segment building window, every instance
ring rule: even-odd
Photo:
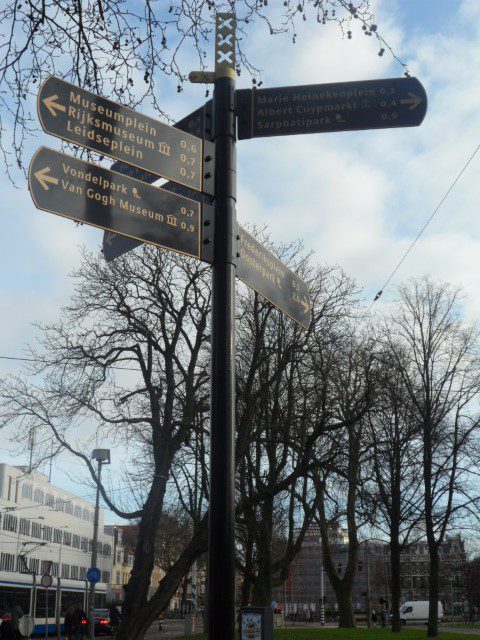
[[[74,566],[72,565],[71,569],[70,578],[74,580],[78,580],[79,570],[78,566]]]
[[[8,488],[7,500],[10,501],[11,499],[12,488],[13,480],[13,479],[10,475],[9,477]]]
[[[69,532],[64,531],[63,539],[64,545],[69,546],[71,546],[72,542],[72,534]]]
[[[44,526],[43,529],[43,540],[50,541],[52,540],[52,527],[50,526]]]
[[[30,521],[27,519],[21,518],[19,522],[19,533],[25,535],[30,535]]]
[[[109,557],[111,554],[111,546],[108,544],[104,544],[103,547],[103,555]]]
[[[85,580],[86,578],[86,568],[84,567],[80,567],[79,575],[79,579],[81,580]]]
[[[83,520],[88,521],[90,520],[90,513],[88,509],[83,509]]]
[[[52,564],[51,571],[51,575],[54,577],[58,577],[58,562],[53,562]]]
[[[120,572],[117,572],[116,575],[116,584],[119,585],[120,585]]]
[[[32,531],[31,533],[32,537],[40,539],[42,534],[42,527],[40,523],[33,522],[32,525]]]
[[[12,554],[2,552],[0,555],[0,570],[7,571],[14,571],[15,565],[15,556]]]
[[[37,558],[30,558],[29,561],[29,569],[31,573],[39,574],[39,568],[40,560]]]
[[[63,499],[59,498],[58,497],[55,501],[55,510],[58,511],[64,511],[65,503]]]
[[[21,494],[23,499],[32,500],[33,493],[33,489],[32,485],[24,484],[22,486],[22,490]]]
[[[26,556],[22,555],[18,555],[20,556],[17,556],[17,572],[22,573],[29,573]]]
[[[3,524],[3,529],[7,531],[16,532],[17,528],[17,517],[12,515],[8,513],[4,515]]]
[[[59,529],[54,528],[54,537],[53,542],[56,543],[61,543],[62,539],[62,531]]]
[[[88,549],[88,538],[86,537],[82,537],[81,540],[81,548],[83,551],[87,551]]]
[[[74,509],[74,513],[75,517],[80,518],[82,518],[82,509],[81,507],[77,505]]]
[[[61,578],[67,578],[67,580],[70,576],[70,565],[62,563],[61,572]]]
[[[73,534],[73,538],[72,545],[74,548],[80,548],[80,536],[76,534]]]
[[[44,504],[44,493],[43,491],[39,489],[35,489],[34,494],[34,502],[35,502],[42,505]]]
[[[74,508],[71,502],[67,501],[66,503],[65,501],[65,513],[70,514],[68,515],[73,515]]]
[[[122,562],[122,556],[121,551],[117,551],[116,560],[118,565],[119,564]]]
[[[106,571],[102,571],[102,582],[107,584],[110,583],[110,572]]]
[[[54,502],[54,497],[52,494],[48,494],[47,492],[45,500],[46,507],[47,506],[51,508],[54,508],[55,500]]]

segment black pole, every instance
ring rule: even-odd
[[[208,640],[233,640],[235,632],[235,557],[234,534],[235,530],[234,495],[235,377],[235,285],[237,238],[236,210],[235,113],[235,77],[233,72],[215,79],[214,96],[214,138],[216,154],[215,191],[215,230],[212,299],[212,364],[211,387],[211,442],[209,548],[208,598]]]

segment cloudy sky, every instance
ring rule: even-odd
[[[480,87],[477,70],[480,53],[480,3],[476,0],[378,0],[373,2],[379,31],[424,86],[428,96],[428,111],[422,126],[413,128],[246,140],[238,142],[238,221],[268,226],[273,240],[286,241],[302,237],[307,248],[315,251],[318,262],[338,264],[363,287],[366,303],[370,303],[479,143],[480,119]],[[76,226],[71,222],[34,209],[25,182],[15,188],[1,176],[0,235],[0,356],[23,356],[25,343],[35,337],[34,323],[55,320],[72,290],[68,275],[79,262],[79,245],[83,244],[96,251],[101,245],[101,231]],[[261,68],[264,87],[373,79],[402,76],[403,68],[387,53],[379,58],[377,41],[354,29],[352,40],[343,37],[337,26],[303,22],[295,45],[288,36],[269,37],[262,25],[252,25],[247,48],[252,61]],[[480,315],[480,281],[477,264],[480,245],[479,180],[480,156],[479,152],[372,310],[377,313],[394,298],[395,285],[411,277],[425,274],[460,285],[464,291],[464,316],[474,322]],[[204,87],[191,85],[178,95],[172,82],[159,86],[159,100],[175,119],[184,116],[204,102]],[[88,495],[88,490],[77,490],[65,474],[73,462],[64,455],[53,472],[54,481],[74,488],[80,495]],[[24,459],[4,436],[0,448],[0,460],[21,463]],[[59,149],[59,141],[40,133],[27,147],[30,156],[41,143]],[[14,360],[0,359],[0,375],[18,371],[20,364]],[[246,77],[238,86],[249,86]]]

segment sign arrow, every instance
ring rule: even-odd
[[[427,94],[418,79],[411,77],[361,81],[280,87],[267,89],[241,89],[236,92],[238,123],[238,139],[244,139],[271,136],[305,134],[417,126],[422,122],[427,110]]]
[[[281,311],[290,317],[304,328],[308,329],[311,320],[310,313],[310,298],[307,284],[269,250],[243,228],[239,225],[238,230],[239,240],[237,258],[237,277]]]
[[[49,189],[48,183],[58,185],[59,180],[53,176],[47,174],[50,172],[50,167],[48,166],[34,173],[34,175],[40,183],[43,188],[48,191]]]
[[[189,256],[207,261],[211,259],[203,249],[203,225],[213,230],[211,207],[188,198],[142,182],[127,176],[41,146],[32,158],[29,169],[29,185],[31,197],[38,209],[112,232],[110,238],[111,242],[115,233],[125,236],[125,242],[135,245],[139,241],[162,247]],[[212,239],[208,237],[208,246],[213,245]],[[58,185],[50,189],[50,184]]]
[[[143,171],[150,172],[200,192],[213,194],[214,184],[214,145],[208,141],[138,112],[55,77],[49,76],[42,84],[38,93],[37,106],[40,122],[45,132],[67,141],[134,166]]]
[[[411,97],[401,99],[400,102],[402,104],[410,104],[409,110],[412,110],[419,106],[423,101],[423,99],[415,94],[411,92],[407,94]]]
[[[59,98],[57,94],[56,94],[45,98],[42,101],[47,107],[51,114],[55,117],[57,114],[56,110],[63,112],[66,112],[66,107],[54,101]]]
[[[106,233],[105,231],[105,236],[104,238],[106,243],[110,246],[111,246],[112,242],[117,236],[118,235],[108,231]]]

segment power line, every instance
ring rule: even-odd
[[[10,356],[0,355],[0,360],[7,360],[18,361],[31,362],[38,363],[51,366],[55,364],[54,362],[50,362],[43,360],[32,358],[21,357],[15,356]],[[138,373],[139,369],[126,367],[111,366],[110,368],[112,369],[128,371],[134,371]]]
[[[373,305],[381,296],[384,290],[398,270],[417,242],[448,196],[455,186],[479,150],[480,149],[480,145],[478,145],[454,180],[431,215],[425,223],[417,235],[403,255],[396,266],[390,274],[381,289],[377,293],[367,310],[365,316],[367,316]]]

